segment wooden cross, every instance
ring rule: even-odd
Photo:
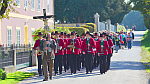
[[[48,22],[48,18],[55,18],[57,16],[55,15],[47,15],[46,17],[46,9],[43,9],[43,15],[45,16],[34,16],[33,19],[39,19],[44,21],[44,29],[45,31],[49,31]]]
[[[49,32],[48,19],[49,18],[53,18],[57,16],[55,15],[47,15],[46,17],[46,9],[43,9],[43,12],[44,16],[34,16],[33,19],[39,19],[44,21],[44,28],[46,36],[46,41],[48,41],[47,33]],[[47,49],[46,51],[46,56],[47,54]]]

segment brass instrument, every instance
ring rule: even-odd
[[[74,54],[74,42],[71,42],[72,47],[71,45],[70,50],[72,50]]]
[[[37,50],[37,55],[42,55],[42,54],[41,50]]]
[[[57,44],[57,50],[62,50],[62,46],[59,46],[59,44]]]

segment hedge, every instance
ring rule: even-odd
[[[60,29],[64,28],[65,29],[69,29],[72,33],[72,31],[76,31],[78,33],[76,34],[82,35],[83,31],[85,33],[90,30],[87,29],[82,27],[57,27],[57,29],[61,28]]]
[[[90,32],[97,32],[97,25],[93,23],[86,23],[86,25],[94,27],[92,28],[94,29]]]
[[[82,25],[81,27],[89,29],[89,30],[92,34],[93,30],[93,27],[91,26],[86,25]]]

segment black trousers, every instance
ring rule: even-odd
[[[37,56],[38,60],[38,71],[39,75],[42,75],[42,71],[41,67],[42,63],[42,57],[41,56]]]
[[[66,65],[68,66],[66,67],[68,71],[69,70],[70,64],[69,59],[69,55],[67,53],[66,57],[67,55],[66,61],[67,59],[67,64]]]
[[[81,54],[77,55],[77,70],[80,70],[81,66]]]
[[[90,73],[93,69],[93,52],[92,54],[90,53],[89,53],[85,55],[85,62],[86,68],[86,72],[89,72],[90,70]]]
[[[81,58],[82,68],[86,67],[85,66],[85,55],[83,54],[81,54]]]
[[[107,57],[107,70],[111,69],[110,68],[110,63],[112,54],[108,54]]]
[[[71,54],[67,55],[69,56],[69,60],[70,64],[69,62],[70,65],[71,73],[76,73],[77,64],[76,60],[77,62],[77,55]]]
[[[94,60],[93,68],[94,67],[95,68],[96,66],[97,68],[99,64],[98,53],[95,53]]]
[[[63,55],[63,60],[64,70],[68,69],[67,68],[67,55],[65,55],[67,54]]]
[[[54,64],[54,68],[55,74],[58,73],[58,68],[59,66],[59,71],[61,74],[62,70],[62,55],[59,55],[55,56]]]
[[[99,56],[100,68],[100,72],[101,74],[106,72],[106,57],[108,56],[104,55],[100,55],[102,56]]]

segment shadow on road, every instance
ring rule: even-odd
[[[126,61],[113,61],[111,62],[111,66],[110,70],[145,70],[145,69],[142,63],[140,62]]]
[[[127,61],[113,61],[112,60],[110,69],[111,71],[120,70],[145,70],[143,66],[140,66],[143,64],[141,62],[137,62]],[[66,72],[65,73],[64,70],[62,75],[53,76],[53,80],[61,79],[76,78],[82,78],[86,77],[99,76],[97,75],[102,76],[106,74],[100,74],[100,72],[99,68],[95,68],[97,69],[94,69],[92,73],[86,74],[85,73],[85,69],[81,69],[81,71],[77,71],[77,73],[73,75],[70,75],[70,70],[69,70]],[[32,78],[26,79],[25,81],[35,80],[33,81],[35,82],[31,81],[33,82],[23,83],[26,84],[34,84],[44,82],[41,80],[45,77],[44,76],[40,77],[37,75]]]
[[[133,41],[133,46],[141,46],[141,41]]]

